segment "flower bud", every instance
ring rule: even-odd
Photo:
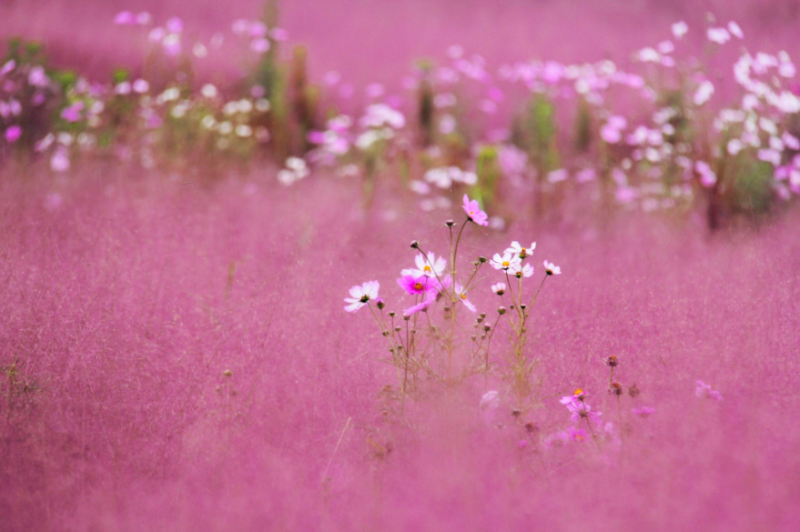
[[[419,249],[419,241],[417,240],[415,240],[411,242],[410,247],[413,249]]]
[[[451,219],[450,219],[446,221],[445,224],[447,227],[451,228],[455,225],[455,221]]]
[[[497,310],[498,314],[502,315],[505,314],[506,310],[507,309],[503,306],[499,306]]]

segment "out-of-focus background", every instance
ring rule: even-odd
[[[609,57],[622,61],[634,50],[669,37],[669,24],[684,19],[692,28],[704,27],[709,11],[723,23],[736,19],[748,32],[749,43],[757,42],[760,50],[773,52],[794,47],[800,40],[800,2],[794,0],[462,0],[294,0],[281,2],[281,25],[289,31],[291,41],[309,45],[311,72],[318,75],[334,68],[355,84],[377,81],[392,86],[417,58],[442,56],[447,46],[460,43],[467,51],[482,54],[490,64],[540,57],[565,62],[590,62]],[[134,66],[141,58],[141,51],[110,22],[119,10],[148,10],[159,21],[175,15],[184,19],[188,31],[208,40],[217,32],[227,32],[236,18],[258,18],[265,4],[260,0],[217,1],[213,0],[6,0],[0,3],[0,35],[18,34],[46,42],[57,65],[81,65],[83,70],[102,75],[117,66]],[[227,53],[212,54],[200,68],[208,72],[231,72],[238,67]],[[687,37],[701,46],[706,40],[702,32],[694,32]]]

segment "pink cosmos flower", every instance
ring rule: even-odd
[[[12,125],[7,128],[5,134],[5,138],[7,142],[11,143],[15,143],[20,137],[22,133],[22,128],[18,125]]]
[[[545,269],[546,275],[560,275],[561,271],[560,267],[555,265],[554,263],[548,262],[546,259],[543,263]]]
[[[380,286],[378,281],[364,282],[361,286],[352,286],[349,292],[351,297],[343,299],[348,304],[343,308],[348,312],[356,312],[364,306],[367,305],[370,300],[377,300]]]
[[[536,247],[536,242],[531,243],[529,247],[525,247],[521,246],[519,242],[513,241],[510,246],[510,247],[505,250],[505,254],[506,253],[516,254],[520,259],[524,259],[527,257],[532,256],[534,251]]]
[[[425,310],[431,306],[436,300],[438,292],[434,291],[428,291],[423,301],[412,306],[404,310],[404,315],[409,316],[421,311]]]
[[[564,396],[560,401],[561,404],[565,405],[571,414],[571,420],[577,424],[583,417],[599,426],[603,423],[600,418],[601,412],[592,411],[590,406],[585,399],[586,395],[581,389],[577,389],[572,396]]]
[[[467,297],[467,293],[464,289],[460,284],[456,283],[456,293],[459,299],[472,313],[476,313],[476,308],[474,304],[469,301]]]
[[[425,276],[403,275],[401,278],[397,279],[398,285],[409,294],[414,295],[422,295],[432,291],[438,293],[440,286],[436,279]]]
[[[699,379],[696,383],[696,388],[695,393],[698,398],[705,399],[713,399],[717,401],[723,401],[723,398],[719,392],[711,387],[712,386],[700,380]]]
[[[465,194],[463,198],[463,208],[469,219],[475,223],[482,226],[488,226],[488,217],[486,213],[481,210],[477,200],[469,200],[468,196]]]

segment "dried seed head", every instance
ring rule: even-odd
[[[525,429],[529,434],[533,434],[538,432],[539,430],[537,426],[534,422],[527,422],[525,425]]]
[[[624,390],[623,389],[622,385],[617,382],[613,382],[610,387],[609,389],[609,393],[611,393],[617,396],[621,396],[622,395]]]
[[[519,417],[521,414],[521,410],[515,408],[511,410],[511,415],[515,417]]]
[[[608,367],[614,368],[618,366],[619,364],[618,358],[614,355],[610,355],[609,357],[605,359],[606,365],[610,366]]]
[[[634,398],[640,395],[640,391],[636,384],[634,384],[628,388],[628,393],[630,397]]]

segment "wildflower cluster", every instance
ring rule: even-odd
[[[545,261],[542,279],[536,290],[529,290],[523,282],[535,274],[531,263],[536,245],[524,246],[515,241],[502,254],[496,253],[491,261],[478,256],[466,271],[457,268],[459,247],[468,225],[488,226],[488,216],[476,201],[464,194],[462,206],[464,217],[460,223],[450,220],[446,222],[450,244],[447,258],[427,249],[418,241],[412,241],[411,248],[415,253],[413,266],[402,269],[396,282],[402,291],[411,298],[411,303],[399,312],[391,310],[379,295],[379,281],[372,281],[351,288],[349,297],[345,299],[346,311],[355,312],[365,307],[369,308],[389,348],[390,362],[397,368],[402,399],[407,395],[417,396],[423,380],[448,384],[458,383],[475,374],[483,374],[487,377],[495,370],[509,385],[520,408],[529,408],[540,400],[533,373],[538,361],[526,342],[532,308],[547,278],[562,273],[559,267]],[[485,278],[490,278],[490,290],[501,300],[493,313],[479,312],[477,303],[470,298],[479,291]],[[498,329],[506,339],[496,341],[492,351],[492,342]],[[482,276],[486,264],[496,271]],[[465,316],[472,320],[471,329],[464,327]]]

